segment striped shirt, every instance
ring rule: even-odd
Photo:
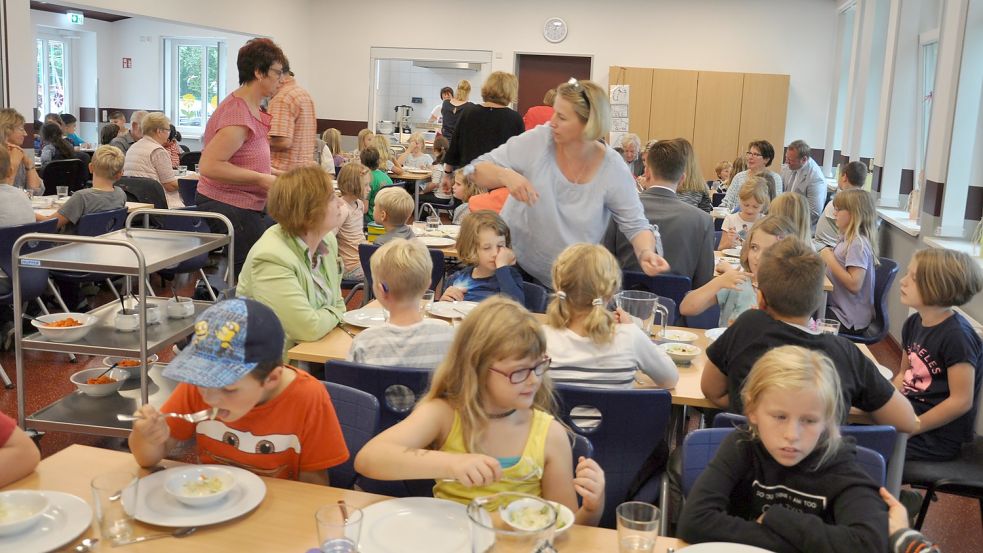
[[[219,131],[228,126],[243,126],[249,131],[245,143],[227,160],[233,165],[260,173],[271,174],[270,149],[267,138],[270,128],[270,115],[261,111],[259,120],[254,117],[245,101],[231,93],[219,105],[208,121],[203,138],[203,151],[207,149],[209,143]],[[267,190],[258,184],[248,185],[225,183],[200,175],[198,192],[214,200],[243,209],[262,212],[266,204]]]
[[[272,152],[271,157],[272,167],[285,171],[298,167],[314,164],[314,151],[317,138],[315,109],[313,101],[309,93],[297,84],[292,76],[285,76],[281,87],[269,102],[269,112],[273,120],[268,134],[272,137],[282,137],[290,139],[290,147],[287,151]]]
[[[390,324],[379,327],[366,329],[355,337],[348,355],[348,360],[360,363],[376,365],[434,369],[442,362],[453,340],[454,329],[441,321],[430,319],[407,326],[398,326]]]
[[[547,342],[547,353],[551,359],[550,377],[553,382],[601,388],[628,388],[632,386],[636,369],[643,371],[660,387],[673,387],[678,379],[678,372],[673,362],[665,352],[653,343],[649,337],[635,324],[617,324],[613,341],[606,344],[596,344],[588,337],[581,336],[566,328],[558,329],[547,325],[543,327]]]

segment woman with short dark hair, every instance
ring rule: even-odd
[[[739,195],[740,189],[746,179],[751,176],[762,176],[768,184],[769,194],[771,200],[783,191],[783,181],[780,175],[768,169],[774,159],[775,153],[774,147],[766,140],[754,140],[749,143],[746,155],[747,169],[733,176],[725,197],[720,205],[731,210],[736,209],[739,203]]]

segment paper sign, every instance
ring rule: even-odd
[[[616,132],[627,132],[629,127],[629,123],[628,118],[612,118],[612,130]]]
[[[629,85],[610,85],[610,103],[613,105],[629,105]]]
[[[623,132],[610,132],[609,135],[608,144],[612,147],[620,146],[622,138],[627,133]]]
[[[611,116],[614,118],[628,118],[628,106],[624,104],[619,104],[617,105],[611,105]]]

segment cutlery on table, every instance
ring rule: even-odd
[[[215,419],[219,410],[218,408],[211,408],[188,414],[166,413],[161,414],[166,417],[178,418],[190,423],[197,423]],[[146,418],[142,416],[118,414],[117,419],[124,422]]]
[[[341,328],[341,330],[352,338],[356,338],[356,334],[351,331],[348,329],[343,325],[339,325],[339,328]]]
[[[139,536],[124,540],[117,540],[112,543],[113,547],[123,546],[166,537],[182,538],[192,534],[197,530],[197,527],[186,527],[177,529],[172,532],[166,532]]]

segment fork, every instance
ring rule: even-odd
[[[215,419],[218,413],[219,409],[213,407],[189,414],[169,413],[161,413],[165,417],[178,418],[193,424],[209,420]],[[146,417],[132,415],[118,414],[117,419],[124,422],[143,419]]]

